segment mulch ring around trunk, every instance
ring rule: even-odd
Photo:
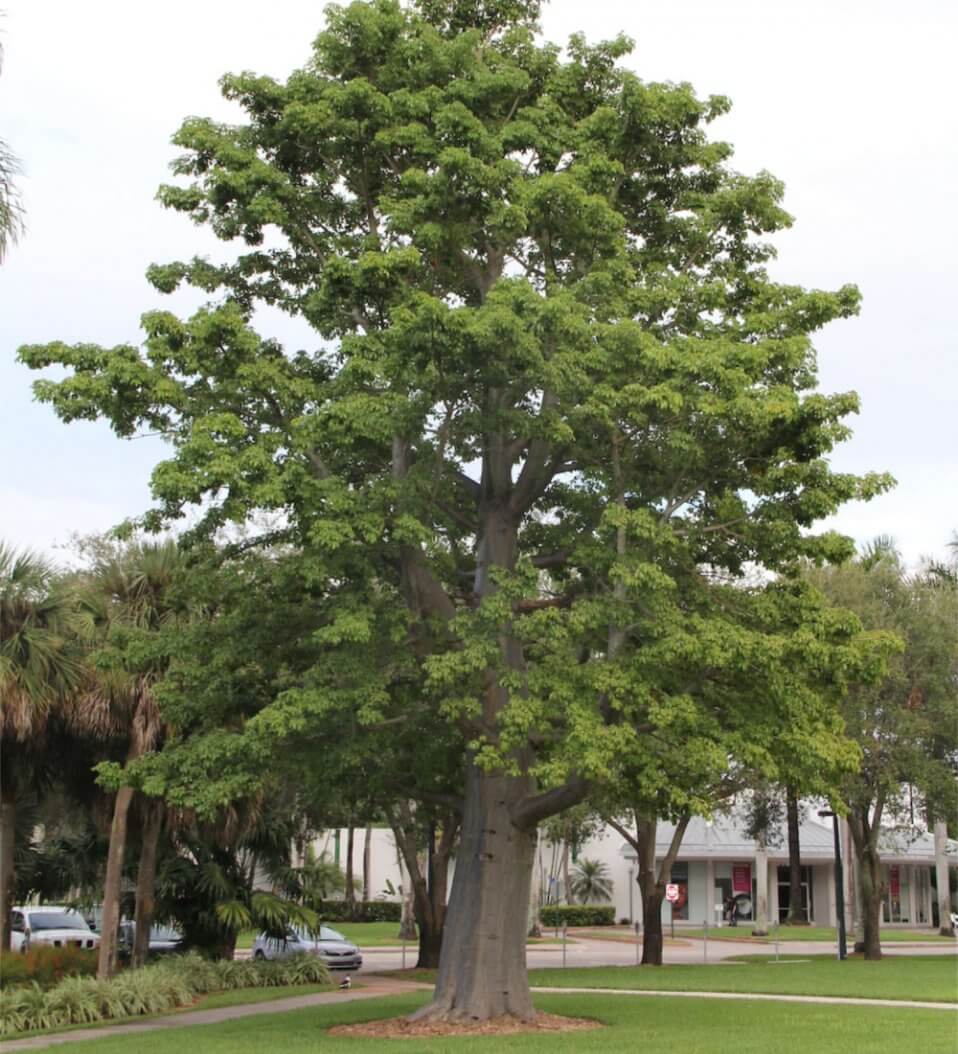
[[[426,1038],[436,1036],[503,1035],[537,1032],[561,1032],[595,1030],[604,1027],[600,1022],[589,1019],[568,1017],[540,1012],[531,1020],[524,1020],[511,1016],[504,1016],[474,1023],[457,1021],[428,1020],[412,1021],[404,1017],[337,1026],[329,1029],[328,1034],[338,1036],[349,1036],[365,1038],[396,1039]]]

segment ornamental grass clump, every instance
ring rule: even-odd
[[[296,985],[312,983],[321,984],[330,984],[332,980],[329,968],[322,960],[315,956],[305,955],[297,955],[287,960],[283,963],[285,978],[284,983],[288,985]]]
[[[72,977],[64,980],[58,985],[46,993],[45,1005],[49,1013],[56,1018],[60,1024],[80,1024],[94,1022],[101,1018],[96,981],[90,978]]]
[[[202,994],[223,989],[221,973],[218,967],[222,964],[203,958],[195,953],[191,953],[177,957],[174,966],[176,973],[198,994]]]

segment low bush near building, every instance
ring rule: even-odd
[[[314,956],[297,956],[280,962],[211,962],[194,955],[174,957],[154,966],[125,971],[110,981],[99,981],[94,977],[70,976],[46,990],[34,980],[17,986],[8,985],[0,993],[0,1035],[113,1019],[161,1013],[194,1003],[203,994],[237,988],[331,983],[329,971],[323,962]]]
[[[35,983],[44,989],[70,976],[92,976],[96,973],[97,951],[71,947],[57,947],[46,945],[38,945],[25,952],[8,952],[0,955],[0,988]]]
[[[615,909],[613,905],[547,905],[540,910],[540,918],[543,926],[554,928],[588,926],[599,926],[614,925],[615,919]]]
[[[318,913],[322,922],[328,923],[343,922],[400,922],[402,905],[398,902],[386,901],[358,901],[352,902],[344,901],[324,901],[318,907]]]

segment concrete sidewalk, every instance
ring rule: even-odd
[[[952,1003],[859,998],[779,994],[737,993],[699,991],[679,991],[568,987],[550,987],[538,986],[531,989],[534,994],[555,994],[570,993],[633,996],[659,996],[685,998],[704,998],[724,1000],[741,1000],[878,1007],[947,1010],[958,1013],[958,1004]]]

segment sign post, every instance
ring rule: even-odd
[[[670,911],[671,937],[674,941],[675,934],[674,917],[674,905],[679,900],[680,892],[678,884],[672,883],[666,884],[666,898],[672,907]]]

